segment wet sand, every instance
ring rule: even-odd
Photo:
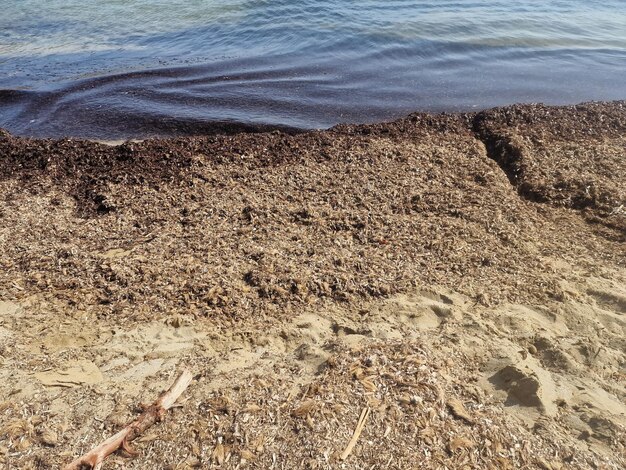
[[[136,445],[138,457],[112,456],[104,468],[242,468],[443,468],[620,468],[625,464],[626,262],[626,103],[615,102],[563,107],[519,105],[471,114],[414,114],[390,123],[352,126],[288,135],[281,131],[133,142],[115,146],[76,140],[31,140],[0,133],[0,397],[0,461],[9,468],[53,468],[86,451],[135,416],[138,403],[152,401],[182,367],[189,367],[196,376],[182,403]],[[358,443],[345,462],[339,460],[363,408],[372,410]]]

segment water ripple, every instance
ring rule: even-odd
[[[623,99],[626,95],[623,72],[626,68],[626,11],[623,0],[518,1],[468,0],[419,2],[406,0],[221,0],[117,0],[106,2],[91,0],[0,0],[0,126],[26,135],[68,135],[115,138],[207,131],[213,121],[223,130],[226,123],[287,126],[303,128],[325,127],[344,121],[367,122],[391,118],[413,110],[441,110],[474,109],[519,101],[574,102],[596,99]]]

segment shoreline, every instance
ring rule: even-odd
[[[626,102],[566,106],[516,105],[467,114],[413,114],[391,122],[367,125],[340,125],[324,131],[251,133],[146,140],[114,146],[72,139],[26,139],[0,132],[0,313],[0,397],[0,430],[0,463],[21,468],[37,464],[51,467],[72,461],[132,418],[137,401],[151,402],[184,365],[196,376],[182,405],[136,444],[141,454],[132,461],[116,455],[110,459],[131,468],[158,466],[269,468],[277,462],[287,468],[385,467],[409,468],[420,454],[424,468],[475,466],[483,468],[621,468],[626,462],[626,384],[624,378],[626,319],[626,184]],[[372,413],[352,454],[342,465],[341,456],[364,407]]]
[[[519,109],[551,109],[574,113],[579,109],[595,109],[598,115],[602,115],[602,109],[606,109],[609,113],[626,106],[626,100],[617,99],[615,100],[588,100],[574,103],[554,104],[549,104],[542,102],[519,102],[497,106],[471,106],[461,109],[441,109],[435,110],[419,109],[401,114],[395,117],[368,122],[340,122],[325,128],[301,127],[259,122],[248,122],[229,120],[195,121],[188,121],[184,119],[168,118],[162,120],[167,129],[160,134],[152,131],[149,134],[110,138],[106,136],[84,137],[77,135],[40,135],[24,134],[12,131],[8,128],[0,127],[2,133],[19,139],[57,141],[62,140],[83,141],[118,145],[128,141],[137,143],[145,141],[186,139],[244,134],[269,133],[278,132],[289,135],[303,134],[303,133],[332,131],[336,128],[347,127],[376,127],[403,121],[413,116],[431,117],[435,119],[440,116],[455,116],[467,121],[469,127],[473,126],[475,120],[487,115]],[[12,90],[0,90],[0,92],[8,92]]]

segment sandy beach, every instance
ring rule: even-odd
[[[136,455],[119,452],[106,459],[103,469],[257,468],[262,469],[462,468],[619,469],[626,465],[626,101],[560,107],[517,105],[468,114],[413,114],[393,122],[368,125],[341,125],[325,131],[246,133],[124,143],[112,146],[89,141],[26,139],[0,131],[0,468],[14,469],[60,468],[118,431],[169,386],[180,371],[187,367],[195,377],[175,407],[132,444]],[[361,415],[367,418],[352,450],[344,455]]]

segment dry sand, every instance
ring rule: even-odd
[[[57,468],[96,445],[137,415],[140,403],[152,402],[184,366],[196,376],[177,408],[135,443],[138,456],[112,455],[103,468],[436,468],[623,468],[626,464],[626,104],[617,102],[564,107],[515,106],[468,115],[413,115],[395,122],[289,135],[280,132],[125,143],[118,146],[71,140],[28,140],[0,133],[0,464],[5,468]],[[364,409],[370,410],[362,433],[347,460],[340,459]]]

